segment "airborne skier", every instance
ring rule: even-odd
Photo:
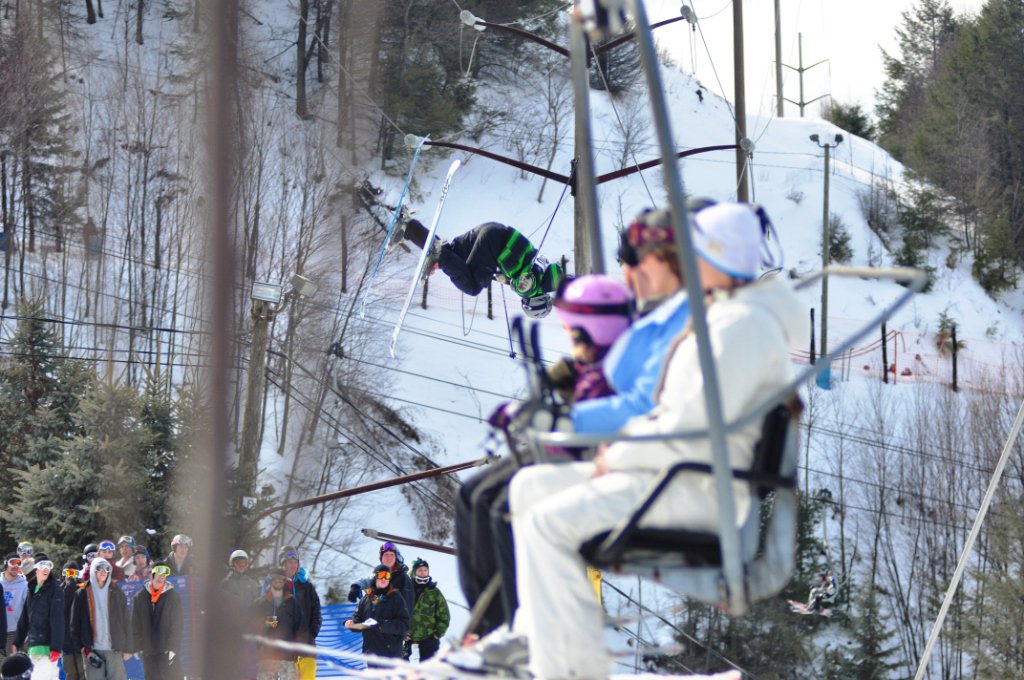
[[[538,256],[537,250],[529,240],[514,228],[495,222],[486,222],[448,241],[433,240],[426,270],[430,270],[436,262],[454,285],[467,295],[476,296],[494,279],[508,284],[520,298],[524,313],[531,318],[543,318],[550,312],[554,293],[565,276],[559,264],[549,264],[545,258]],[[424,224],[411,217],[395,231],[393,242],[404,238],[422,249],[426,244],[428,231]]]

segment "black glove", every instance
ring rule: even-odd
[[[347,599],[351,603],[355,603],[359,598],[359,596],[361,589],[358,583],[353,583],[350,588]]]

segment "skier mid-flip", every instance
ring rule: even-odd
[[[538,256],[537,250],[529,240],[514,228],[495,222],[486,222],[448,241],[434,237],[425,271],[429,271],[436,264],[450,279],[454,285],[467,295],[475,296],[484,290],[492,279],[508,284],[520,298],[524,313],[531,318],[544,318],[551,310],[553,297],[565,275],[559,264],[549,264],[545,258]],[[426,244],[428,229],[415,218],[402,219],[392,238],[392,244],[404,239],[413,243],[422,249]]]

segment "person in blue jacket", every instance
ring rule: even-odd
[[[678,255],[669,211],[648,209],[637,215],[622,235],[618,255],[627,281],[633,289],[641,316],[613,345],[604,359],[604,370],[615,395],[575,404],[571,412],[573,429],[580,434],[610,434],[616,432],[631,418],[649,412],[654,406],[653,396],[669,345],[685,326],[689,318],[689,307],[682,277],[678,265]],[[691,216],[716,203],[710,199],[699,198],[689,200],[688,209]]]

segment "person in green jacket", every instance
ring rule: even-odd
[[[450,621],[450,613],[446,599],[430,576],[428,562],[418,557],[412,564],[415,597],[409,632],[405,646],[404,658],[409,661],[412,651],[412,645],[418,645],[420,662],[429,659],[438,651],[441,639],[447,631]]]

